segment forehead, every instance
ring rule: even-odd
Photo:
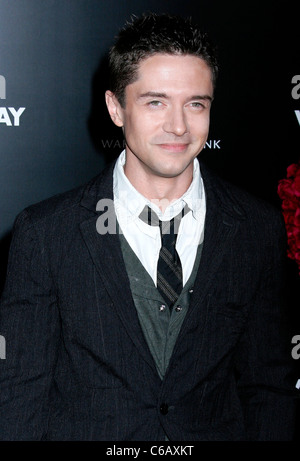
[[[212,90],[212,72],[210,68],[203,59],[193,55],[172,54],[164,54],[158,53],[142,60],[138,67],[137,78],[131,85],[137,88],[146,85],[157,87],[162,86],[169,87],[174,89],[185,88],[205,87],[206,91]]]

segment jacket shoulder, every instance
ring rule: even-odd
[[[247,219],[253,219],[256,217],[259,219],[267,218],[272,218],[276,220],[282,221],[283,217],[280,209],[270,202],[236,185],[220,176],[211,169],[205,165],[201,164],[201,172],[203,173],[204,185],[206,183],[209,188],[213,190],[223,208],[227,208],[227,212],[231,210],[242,218]]]
[[[85,196],[88,196],[91,201],[95,200],[95,204],[97,201],[97,197],[100,187],[104,180],[107,181],[109,176],[108,168],[105,168],[104,170],[87,182],[72,189],[52,196],[27,207],[18,215],[16,221],[20,220],[23,217],[30,217],[30,220],[33,224],[44,220],[63,217],[64,220],[69,216],[74,214]],[[110,165],[110,171],[112,168]]]

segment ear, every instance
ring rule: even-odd
[[[122,127],[123,125],[123,117],[122,119],[123,110],[121,107],[119,102],[114,94],[114,93],[109,90],[108,89],[105,93],[105,98],[108,111],[112,120],[118,127]]]

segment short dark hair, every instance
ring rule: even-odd
[[[116,42],[111,49],[109,55],[110,85],[110,89],[116,96],[120,104],[125,107],[125,89],[127,85],[134,82],[137,78],[137,73],[140,62],[154,54],[160,53],[173,54],[189,54],[197,56],[205,61],[211,70],[212,74],[212,82],[215,87],[218,70],[215,48],[209,40],[206,33],[202,32],[197,26],[193,24],[191,18],[186,18],[164,14],[160,15],[154,13],[144,14],[140,17],[132,17],[131,22],[127,22],[116,38]]]

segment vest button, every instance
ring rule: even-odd
[[[167,415],[168,411],[168,405],[166,403],[162,403],[160,407],[160,413],[163,415]]]
[[[178,312],[180,312],[182,309],[183,308],[179,305],[175,307],[175,311]]]
[[[166,306],[163,304],[159,306],[159,311],[161,311],[161,312],[165,310]]]

